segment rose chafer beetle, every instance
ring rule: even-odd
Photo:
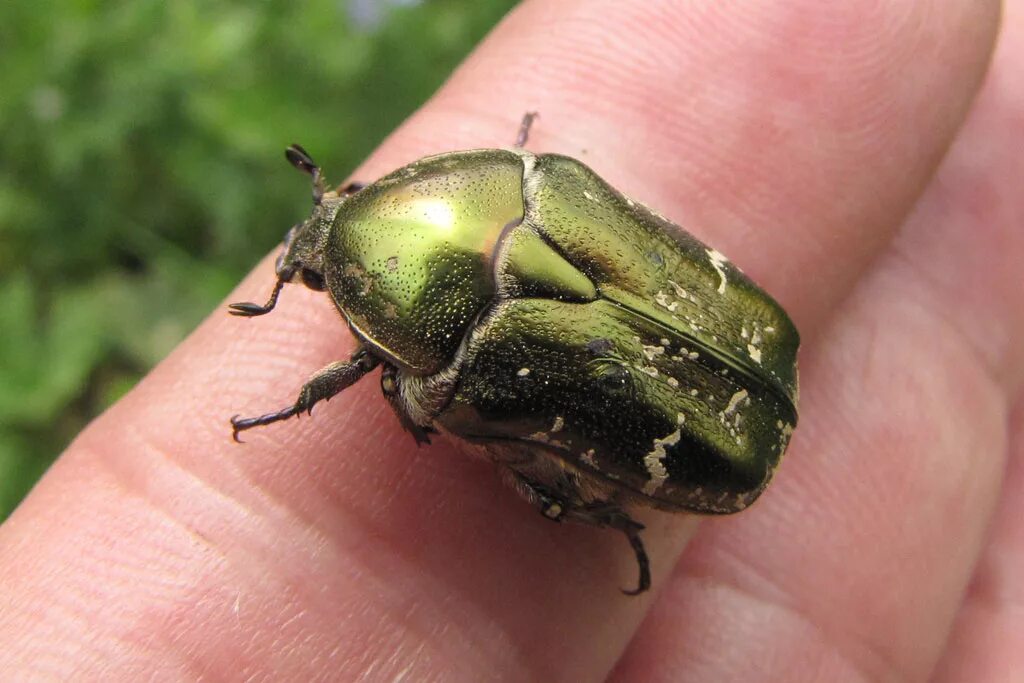
[[[319,167],[299,145],[287,149],[287,160],[313,177],[313,215],[289,231],[276,266],[277,282],[267,304],[232,303],[235,316],[259,316],[273,309],[284,283],[298,281],[317,291],[327,291],[360,345],[349,360],[330,364],[307,381],[294,404],[276,413],[231,421],[235,433],[289,418],[342,391],[380,365],[382,391],[405,429],[421,444],[437,429],[484,448],[515,488],[547,517],[618,529],[627,536],[640,567],[636,595],[650,586],[648,561],[631,508],[645,506],[667,511],[724,514],[743,510],[762,493],[784,453],[797,418],[797,330],[781,307],[721,255],[654,212],[622,195],[578,160],[554,154],[533,154],[523,149],[534,114],[526,114],[514,149],[482,149],[431,155],[371,183],[326,191]]]

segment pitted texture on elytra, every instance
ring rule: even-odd
[[[576,159],[555,155],[540,155],[527,182],[527,221],[559,246],[570,261],[595,282],[602,295],[671,329],[682,330],[698,346],[708,349],[733,368],[772,386],[784,398],[795,404],[796,376],[795,356],[800,337],[785,312],[720,253],[709,248],[662,217],[622,195]]]
[[[473,330],[454,399],[438,419],[450,431],[478,439],[525,440],[556,453],[573,466],[609,480],[658,506],[715,513],[733,512],[751,503],[766,486],[785,449],[795,416],[797,332],[783,310],[722,256],[652,212],[621,195],[577,160],[550,155],[538,156],[524,179],[525,220],[508,233],[497,266],[499,274],[514,273],[508,299],[497,303]],[[517,243],[532,244],[546,257],[519,258],[520,266],[512,267]],[[547,260],[557,263],[536,276],[525,266]]]
[[[666,508],[680,508],[706,512],[729,512],[746,506],[763,490],[785,447],[778,425],[795,419],[789,405],[764,384],[750,383],[711,356],[692,356],[689,339],[606,300],[581,303],[522,298],[502,303],[474,331],[455,399],[439,419],[446,428],[465,436],[513,440],[528,438],[561,455],[571,463],[608,478]],[[652,475],[652,453],[657,453],[658,467]],[[562,427],[557,433],[548,433],[557,419]],[[649,349],[655,345],[665,352],[651,355]]]
[[[346,201],[329,238],[326,277],[335,300],[357,331],[400,367],[415,374],[435,373],[451,360],[473,318],[490,302],[495,292],[491,261],[496,243],[507,225],[519,222],[523,217],[522,161],[515,153],[499,150],[484,150],[430,157],[392,173]]]

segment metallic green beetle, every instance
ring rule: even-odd
[[[797,330],[781,307],[718,253],[654,212],[622,195],[576,159],[553,154],[535,155],[523,149],[534,114],[526,114],[514,150],[484,149],[432,155],[395,171],[376,182],[325,191],[319,168],[301,147],[291,146],[286,158],[313,177],[314,209],[309,219],[290,230],[276,268],[278,281],[267,304],[232,303],[231,313],[252,317],[272,311],[284,283],[299,279],[311,289],[328,292],[361,346],[348,361],[329,364],[304,384],[296,403],[276,413],[231,421],[235,432],[286,419],[345,389],[381,364],[382,390],[404,427],[422,444],[436,428],[483,447],[517,490],[549,518],[610,527],[626,533],[639,563],[638,594],[650,586],[648,560],[629,507],[646,506],[674,512],[731,513],[744,509],[763,491],[784,453],[797,418]]]

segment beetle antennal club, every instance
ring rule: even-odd
[[[324,181],[321,174],[321,169],[312,159],[306,150],[297,144],[293,144],[286,149],[285,154],[288,161],[296,168],[308,174],[312,177],[313,185],[313,203],[320,206],[325,190]]]

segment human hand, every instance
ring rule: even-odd
[[[511,144],[522,110],[540,110],[529,147],[577,156],[619,189],[655,208],[731,258],[789,310],[803,334],[801,423],[775,483],[749,513],[702,522],[685,555],[677,558],[693,525],[684,517],[646,514],[655,587],[636,600],[617,592],[635,577],[634,560],[617,533],[546,523],[500,484],[492,468],[440,444],[415,450],[371,380],[363,381],[304,419],[251,433],[244,447],[232,443],[226,417],[284,406],[312,371],[350,353],[353,343],[327,297],[292,286],[271,316],[242,322],[219,310],[133,391],[85,431],[0,531],[1,670],[28,676],[221,678],[519,680],[675,680],[916,679],[1013,670],[1012,585],[1024,562],[1019,510],[1024,474],[1008,455],[1020,452],[1024,317],[1019,303],[1023,197],[1019,196],[1022,89],[1024,10],[1012,2],[995,68],[951,154],[931,179],[982,78],[995,29],[996,2],[975,0],[749,4],[567,1],[527,3],[504,22],[436,97],[390,138],[354,177],[368,181],[429,152]],[[261,300],[274,280],[268,258],[228,300]]]

